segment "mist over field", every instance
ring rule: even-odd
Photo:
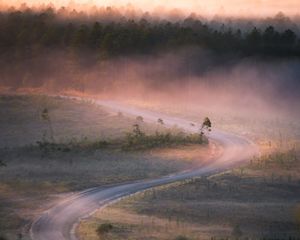
[[[41,92],[55,94],[70,92],[81,95],[92,95],[102,98],[126,101],[136,101],[168,106],[175,103],[179,106],[187,106],[191,108],[201,108],[220,113],[237,112],[243,115],[274,118],[283,117],[298,117],[300,113],[299,107],[300,95],[300,61],[296,59],[274,59],[268,60],[254,57],[241,59],[234,56],[227,55],[219,57],[207,50],[196,48],[187,48],[181,50],[147,56],[122,57],[89,64],[89,61],[93,61],[92,57],[85,52],[77,62],[72,56],[61,51],[52,51],[32,59],[23,61],[17,70],[11,68],[4,62],[1,67],[6,67],[6,74],[0,81],[5,91],[15,92]]]
[[[255,17],[247,16],[230,18],[225,16],[210,18],[195,14],[166,15],[158,12],[143,12],[132,6],[122,8],[117,5],[110,7],[94,7],[92,11],[76,9],[79,5],[41,5],[28,2],[18,7],[2,10],[0,17],[1,62],[0,83],[2,88],[10,91],[39,90],[54,93],[62,93],[68,91],[76,91],[81,94],[91,94],[113,99],[152,102],[158,104],[178,102],[178,104],[211,109],[211,111],[230,111],[243,113],[275,116],[280,115],[299,116],[298,103],[300,99],[300,60],[299,17],[295,15],[287,15],[281,12],[269,17]]]
[[[29,0],[0,0],[0,240],[31,239],[59,240],[80,239],[84,240],[113,239],[193,240],[300,239],[300,62],[300,0],[130,0],[55,0],[51,1]]]

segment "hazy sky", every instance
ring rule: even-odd
[[[214,14],[218,13],[240,15],[272,15],[282,11],[287,14],[300,14],[300,0],[71,0],[73,2],[86,5],[111,6],[125,6],[130,3],[132,5],[143,10],[163,9],[167,10],[177,8],[183,11]],[[56,5],[68,5],[70,0],[49,0],[45,1],[35,0],[2,0],[2,3],[7,4],[13,4],[25,2],[29,5],[52,2]]]

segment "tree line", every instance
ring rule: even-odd
[[[262,29],[255,27],[251,30],[246,32],[241,29],[233,29],[229,27],[223,26],[219,29],[215,29],[207,24],[203,23],[198,19],[188,18],[177,22],[161,21],[153,23],[144,19],[136,20],[132,20],[124,19],[124,21],[112,22],[102,22],[86,21],[81,23],[75,20],[61,20],[55,12],[46,10],[42,12],[22,11],[2,12],[0,15],[0,50],[1,56],[16,59],[35,56],[48,49],[58,49],[68,51],[72,53],[89,52],[97,53],[97,60],[121,56],[148,54],[156,53],[162,50],[166,51],[180,48],[188,46],[196,46],[210,50],[215,53],[220,54],[234,54],[238,56],[300,57],[300,40],[296,33],[289,29],[282,31],[278,31],[272,26]]]

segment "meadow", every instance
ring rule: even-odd
[[[120,113],[116,113],[88,101],[77,99],[66,99],[59,97],[50,97],[39,95],[2,95],[0,99],[0,129],[1,133],[0,152],[1,167],[0,172],[0,235],[8,239],[14,239],[20,235],[23,239],[27,239],[30,223],[43,211],[52,206],[65,196],[77,191],[92,187],[148,178],[154,178],[198,166],[203,163],[200,155],[204,158],[212,150],[205,144],[199,144],[198,140],[191,141],[189,134],[183,134],[180,129],[170,129],[157,124],[148,124],[134,117]],[[143,134],[142,138],[135,138],[133,125],[138,124],[140,129]],[[47,118],[43,117],[44,109],[47,109]],[[128,144],[128,139],[136,141],[134,143]],[[149,138],[152,143],[147,145]]]
[[[253,158],[244,164],[231,170],[212,176],[205,176],[152,189],[123,199],[119,202],[97,212],[90,218],[81,222],[78,232],[80,239],[152,239],[196,240],[201,239],[299,239],[300,235],[300,170],[300,154],[299,127],[296,121],[285,121],[278,119],[268,119],[260,120],[227,115],[211,117],[217,124],[219,128],[242,135],[254,141],[259,147],[261,155]],[[103,224],[110,224],[111,228],[105,232],[100,231]],[[195,121],[197,114],[189,112],[191,121]],[[189,113],[172,112],[173,116],[181,116]]]

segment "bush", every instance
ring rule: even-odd
[[[177,240],[189,240],[189,238],[184,236],[178,236],[174,239]]]
[[[96,229],[98,235],[100,236],[107,233],[113,229],[113,225],[109,223],[105,223],[101,224],[99,227],[98,225],[97,231]]]
[[[238,239],[239,238],[244,234],[242,232],[239,225],[235,225],[233,228],[232,232],[232,236]]]
[[[1,159],[0,161],[0,169],[2,167],[6,167],[7,166],[6,163],[4,163]],[[1,237],[0,239],[1,240]]]
[[[165,132],[161,133],[157,132],[151,135],[147,135],[143,132],[141,130],[138,124],[136,124],[132,127],[134,127],[133,132],[127,134],[125,142],[123,145],[123,149],[128,150],[140,150],[153,148],[158,147],[168,147],[180,145],[185,144],[202,144],[208,142],[204,135],[196,134],[188,134],[180,132],[179,133]]]
[[[136,119],[138,122],[143,122],[144,120],[142,116],[137,116]]]

